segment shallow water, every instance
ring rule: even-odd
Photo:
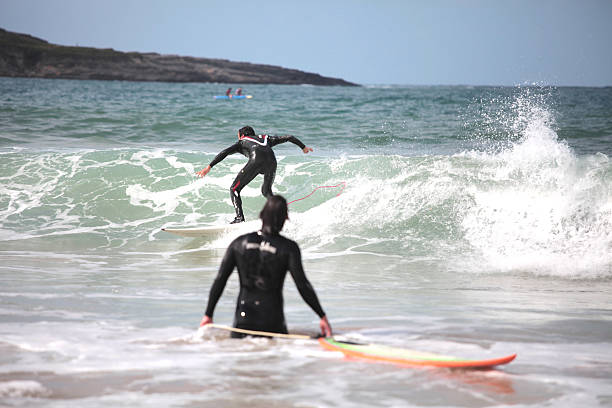
[[[612,334],[610,296],[612,285],[612,145],[612,90],[593,88],[364,87],[356,89],[285,86],[242,87],[255,98],[245,101],[214,101],[212,96],[225,86],[210,84],[168,84],[0,79],[0,260],[0,405],[26,407],[170,406],[339,407],[441,406],[445,407],[612,406]],[[345,184],[345,188],[325,188],[291,205],[286,235],[301,244],[305,268],[335,331],[359,340],[470,358],[488,358],[518,352],[516,361],[494,370],[476,371],[400,367],[352,360],[322,349],[315,341],[251,339],[233,340],[219,330],[196,332],[218,265],[231,236],[211,240],[179,238],[160,231],[161,227],[206,225],[233,219],[228,187],[245,159],[231,155],[202,180],[192,176],[233,140],[237,129],[247,123],[260,132],[295,134],[316,151],[306,157],[293,145],[275,147],[279,165],[274,189],[292,201],[308,195],[318,186]],[[301,299],[292,282],[286,282],[285,311],[291,331],[315,333],[318,319]],[[232,276],[215,312],[216,323],[231,324],[238,281]],[[242,191],[247,218],[254,219],[263,203],[258,179]]]

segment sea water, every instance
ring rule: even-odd
[[[612,88],[363,86],[358,88],[258,85],[242,86],[254,99],[230,101],[213,100],[228,84],[173,84],[0,78],[0,405],[16,407],[495,407],[612,407]],[[475,371],[400,367],[346,359],[308,340],[231,339],[219,330],[196,331],[223,253],[233,236],[204,239],[180,238],[161,231],[163,227],[194,227],[228,222],[234,218],[228,188],[246,159],[239,155],[229,156],[202,179],[195,176],[221,150],[235,142],[238,128],[251,124],[258,133],[295,135],[315,151],[307,155],[290,143],[275,147],[279,166],[273,190],[293,202],[284,234],[300,243],[306,272],[336,333],[358,340],[469,358],[492,358],[517,352],[516,361],[493,370]],[[285,286],[285,311],[290,331],[316,333],[319,319],[303,302],[289,276]],[[238,287],[236,274],[230,279],[213,317],[216,323],[231,324]],[[259,176],[242,192],[246,219],[256,219],[264,202]]]

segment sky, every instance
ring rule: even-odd
[[[612,86],[612,0],[301,0],[113,0],[97,1],[75,0],[0,0],[0,28],[41,38],[55,44],[110,48],[120,51],[152,52],[276,65],[343,79],[360,84],[439,85],[516,85],[533,84],[567,86]]]

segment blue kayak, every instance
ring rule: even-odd
[[[250,99],[254,96],[250,95],[229,95],[231,96],[223,95],[218,95],[213,97],[215,98],[213,99]]]

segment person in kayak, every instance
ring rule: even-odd
[[[238,142],[220,152],[207,167],[196,173],[199,177],[203,177],[210,172],[211,168],[231,154],[240,153],[248,158],[248,162],[236,177],[230,188],[230,197],[236,213],[236,217],[231,223],[245,222],[242,206],[242,202],[240,194],[241,190],[259,174],[263,174],[264,178],[261,190],[263,196],[267,198],[272,196],[272,186],[276,174],[277,162],[272,147],[285,142],[291,142],[300,147],[305,154],[314,150],[304,145],[299,139],[294,136],[288,135],[283,136],[255,135],[253,128],[249,126],[245,126],[238,131]]]
[[[239,276],[240,290],[235,310],[234,327],[242,329],[278,333],[288,333],[284,315],[283,298],[283,286],[287,271],[289,271],[302,298],[320,318],[321,334],[327,337],[333,336],[331,326],[312,286],[304,273],[299,244],[279,234],[288,216],[287,201],[281,195],[271,195],[259,214],[263,224],[261,230],[240,236],[231,243],[224,256],[217,275],[210,290],[206,311],[200,326],[213,323],[213,315],[216,305],[233,270],[237,267]],[[243,334],[233,332],[231,337],[244,337]]]

